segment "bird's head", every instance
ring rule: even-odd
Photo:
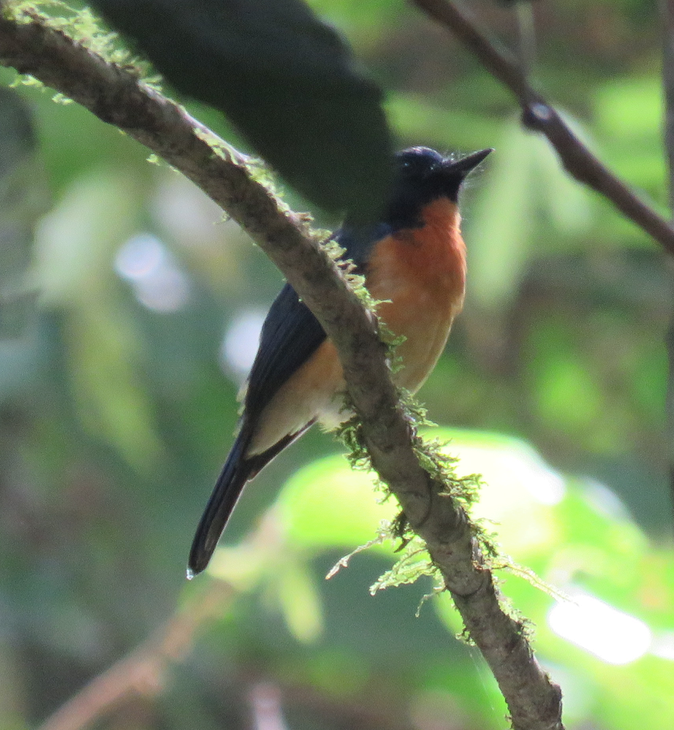
[[[457,204],[459,191],[467,175],[481,163],[493,150],[490,148],[475,152],[459,159],[444,156],[430,148],[419,146],[406,149],[396,154],[396,179],[392,197],[387,210],[387,222],[395,228],[412,227],[419,224],[421,211],[425,205],[444,197]]]

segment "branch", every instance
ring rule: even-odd
[[[205,140],[216,140],[215,136],[186,114],[184,110],[138,81],[129,71],[113,66],[59,32],[46,27],[37,19],[20,25],[0,15],[0,62],[33,76],[91,110],[103,121],[116,125],[186,175],[229,214],[270,257],[314,313],[337,348],[346,379],[349,395],[362,421],[364,439],[376,471],[395,494],[412,528],[425,540],[432,559],[441,572],[471,636],[486,658],[503,692],[516,730],[561,730],[561,693],[539,666],[523,633],[522,624],[502,611],[491,575],[464,512],[443,493],[445,489],[422,469],[414,451],[412,427],[401,408],[372,319],[348,285],[338,266],[322,251],[302,217],[285,210],[264,186],[254,180],[242,156],[215,148]]]
[[[526,78],[508,52],[500,48],[481,31],[465,12],[445,0],[411,0],[437,22],[450,30],[481,62],[490,73],[516,96],[522,108],[522,121],[525,126],[546,136],[558,154],[564,167],[575,179],[603,195],[623,214],[662,245],[669,254],[674,255],[674,228],[636,195],[589,151],[587,147],[576,137],[557,112],[544,98],[529,85]]]
[[[234,596],[234,591],[229,585],[221,581],[212,581],[207,592],[197,595],[177,613],[172,616],[156,634],[95,678],[73,696],[41,725],[39,730],[85,730],[111,711],[133,698],[153,696],[161,691],[164,683],[163,678],[170,665],[181,660],[192,646],[197,631],[211,619],[221,615]]]

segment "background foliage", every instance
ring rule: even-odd
[[[377,505],[364,475],[348,472],[332,438],[313,431],[260,476],[241,502],[210,575],[186,585],[183,570],[191,536],[236,424],[235,396],[255,347],[257,325],[281,282],[276,271],[200,193],[164,165],[148,164],[145,150],[73,104],[53,104],[50,93],[22,86],[17,90],[33,114],[37,140],[5,133],[0,141],[0,231],[22,231],[17,248],[3,252],[0,371],[0,726],[29,728],[50,714],[89,679],[139,643],[180,606],[198,602],[209,581],[229,580],[236,592],[160,689],[138,697],[100,725],[113,728],[249,727],[282,720],[289,728],[373,727],[452,730],[505,727],[503,703],[474,651],[452,638],[461,628],[444,597],[432,599],[413,617],[428,582],[368,596],[368,588],[394,561],[391,545],[362,553],[327,583],[322,578],[342,554],[371,539],[393,507]],[[566,724],[573,728],[671,728],[674,717],[671,510],[667,495],[664,414],[666,359],[663,341],[671,313],[670,278],[663,255],[642,233],[564,175],[544,142],[521,131],[507,94],[443,32],[400,1],[311,0],[315,11],[338,27],[387,93],[387,109],[399,146],[425,143],[445,151],[496,147],[487,171],[465,192],[464,229],[470,252],[469,298],[442,361],[420,395],[467,472],[480,471],[488,482],[479,512],[495,522],[504,551],[577,601],[561,604],[519,576],[505,573],[504,591],[535,624],[538,655],[565,689]],[[660,29],[655,4],[641,0],[535,2],[538,49],[536,75],[588,142],[613,169],[664,209],[666,198],[661,134]],[[518,42],[516,14],[491,3],[474,2],[475,11],[511,46]],[[2,129],[25,128],[25,112],[3,88]],[[226,138],[238,141],[216,113],[192,104],[191,111]],[[26,294],[12,288],[23,270],[40,295],[34,311]],[[286,198],[294,209],[306,206],[288,190]]]

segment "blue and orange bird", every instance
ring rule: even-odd
[[[362,229],[346,225],[333,236],[362,274],[373,297],[381,302],[376,312],[394,334],[405,338],[396,350],[404,366],[392,376],[397,385],[416,393],[433,369],[446,344],[453,321],[463,306],[466,276],[466,249],[460,230],[458,195],[466,176],[493,150],[486,149],[456,160],[425,147],[413,147],[396,154],[396,183],[382,222]],[[201,573],[207,565],[244,486],[278,454],[316,422],[332,428],[348,417],[342,410],[345,383],[337,351],[312,313],[299,299],[292,287],[286,284],[273,303],[262,328],[259,348],[248,380],[239,431],[197,529],[189,557],[188,577]]]

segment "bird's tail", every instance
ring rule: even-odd
[[[205,569],[217,545],[218,541],[247,481],[253,478],[259,469],[256,464],[246,459],[244,455],[249,439],[242,431],[236,439],[218,478],[205,510],[198,525],[189,555],[187,574],[190,579]]]
[[[245,422],[235,441],[219,476],[208,503],[197,528],[190,552],[188,563],[187,575],[190,580],[206,568],[217,545],[219,539],[246,483],[257,475],[272,459],[313,425],[313,419],[297,431],[282,438],[274,445],[262,453],[246,456],[252,433]]]

